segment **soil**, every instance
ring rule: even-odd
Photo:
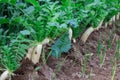
[[[21,67],[13,73],[17,74],[13,76],[12,75],[12,80],[111,80],[112,76],[112,70],[114,66],[115,62],[115,58],[116,52],[120,53],[118,49],[117,50],[117,45],[120,38],[120,27],[116,27],[113,25],[112,25],[105,28],[101,28],[100,30],[96,31],[93,32],[89,37],[86,43],[84,44],[80,41],[80,37],[76,39],[76,43],[72,43],[72,49],[67,53],[63,53],[61,57],[59,59],[53,58],[55,57],[50,56],[45,64],[44,65],[42,60],[40,60],[40,62],[36,65],[32,64],[29,60],[25,59],[21,62]],[[118,59],[117,58],[117,63],[115,76],[114,80],[120,80],[120,60]],[[100,66],[100,54],[106,54],[104,63],[103,64],[101,68]],[[116,57],[120,58],[119,56]]]

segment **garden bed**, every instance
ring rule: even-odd
[[[120,41],[119,39],[120,33],[119,29],[120,25],[119,19],[120,19],[120,0],[91,0],[87,1],[83,0],[24,0],[0,0],[0,11],[1,9],[0,18],[0,80],[4,80],[8,79],[15,80],[84,80],[88,80],[86,79],[93,80],[99,78],[104,78],[105,80],[109,79],[113,80],[114,78],[117,79],[117,74],[119,74],[118,69],[119,71],[120,45]]]
[[[112,80],[112,76],[114,79],[115,80],[119,80],[120,78],[120,60],[117,58],[120,58],[120,34],[119,32],[120,28],[117,27],[113,25],[110,25],[106,28],[100,28],[99,31],[94,31],[89,37],[86,43],[85,44],[81,44],[80,36],[78,39],[77,37],[76,43],[72,43],[72,49],[67,53],[62,54],[62,57],[58,59],[57,59],[53,57],[52,56],[48,58],[47,62],[44,64],[43,65],[43,60],[39,60],[41,61],[36,65],[34,65],[28,60],[26,60],[26,59],[21,62],[22,66],[17,70],[15,72],[16,76],[12,76],[12,80],[52,80]],[[115,74],[115,79],[114,77]]]

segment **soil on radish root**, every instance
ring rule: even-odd
[[[44,65],[41,59],[37,65],[33,65],[29,60],[24,59],[22,63],[21,62],[21,67],[17,70],[15,72],[16,75],[12,76],[12,80],[111,80],[112,76],[113,66],[114,68],[115,58],[119,58],[120,58],[118,54],[116,57],[116,53],[120,54],[120,50],[117,49],[118,43],[120,38],[120,31],[119,33],[120,28],[116,27],[113,25],[111,25],[106,28],[102,28],[98,31],[94,31],[89,37],[86,43],[84,44],[83,45],[79,38],[76,39],[76,43],[72,43],[72,49],[67,53],[63,53],[61,57],[59,59],[53,58],[55,57],[50,56],[45,64]],[[115,76],[114,80],[120,80],[120,60],[118,59],[117,59],[116,64]],[[100,65],[100,60],[102,60],[103,60],[104,59],[103,64],[102,62]],[[101,57],[102,59],[99,57],[105,55],[105,58]],[[37,68],[39,69],[36,69]]]

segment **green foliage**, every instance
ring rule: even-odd
[[[9,19],[8,19],[4,17],[0,17],[0,24],[9,23]]]
[[[13,71],[19,66],[18,64],[19,62],[24,56],[26,52],[25,51],[29,46],[31,42],[39,42],[43,41],[46,37],[53,39],[53,40],[58,37],[61,37],[55,43],[52,47],[52,55],[56,57],[60,56],[62,52],[67,52],[70,48],[71,44],[67,34],[66,33],[68,31],[69,27],[71,27],[73,31],[73,37],[75,38],[81,35],[84,31],[84,30],[90,26],[97,27],[101,21],[101,20],[105,19],[107,21],[114,15],[118,12],[120,11],[120,1],[118,0],[68,0],[0,0],[0,11],[1,9],[0,18],[0,67],[3,67]],[[64,32],[65,34],[63,35]]]
[[[16,0],[0,0],[0,3],[9,3],[14,5],[16,2]]]
[[[26,49],[28,48],[27,44],[31,41],[25,39],[24,37],[23,39],[23,37],[19,32],[17,36],[14,34],[7,35],[7,31],[5,32],[4,33],[2,29],[0,29],[0,34],[1,32],[0,36],[1,40],[0,38],[0,66],[5,68],[11,71],[11,72],[18,68],[19,66],[19,60],[20,62],[25,55],[26,51]],[[1,37],[1,34],[5,34],[3,35]]]
[[[97,53],[97,55],[101,54],[102,48],[102,44],[100,40],[98,42]]]
[[[65,52],[69,52],[68,51],[71,47],[71,42],[68,36],[70,34],[66,33],[64,34],[57,40],[55,42],[51,49],[51,52],[52,56],[56,57],[57,58],[61,56],[61,53]]]

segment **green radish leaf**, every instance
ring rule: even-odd
[[[70,27],[77,28],[78,27],[78,23],[77,20],[68,20],[67,23]]]
[[[26,2],[31,3],[33,6],[38,7],[39,7],[39,5],[38,1],[34,0],[26,0]]]
[[[9,3],[9,0],[0,0],[0,3]]]
[[[15,3],[16,5],[16,0],[0,0],[0,3],[9,3],[14,5]]]
[[[28,14],[32,13],[35,9],[34,6],[29,6],[31,7],[28,7],[25,9],[23,11]]]
[[[51,55],[57,58],[61,56],[61,53],[66,52],[70,51],[68,50],[71,49],[71,42],[68,36],[70,35],[67,33],[66,33],[64,34],[56,41],[55,42],[53,46],[52,45]]]
[[[19,32],[23,35],[30,35],[30,31],[26,30],[24,30]]]
[[[9,19],[8,18],[0,17],[0,24],[9,23]]]
[[[15,3],[16,5],[16,0],[10,0],[10,3],[14,5]]]
[[[61,28],[67,28],[67,24],[64,23],[59,26]]]
[[[12,20],[17,23],[22,23],[23,24],[25,22],[24,17],[23,19],[20,15],[19,17],[16,17]]]

